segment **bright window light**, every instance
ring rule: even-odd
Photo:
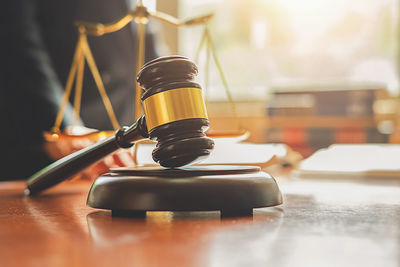
[[[250,0],[246,1],[232,0],[209,1],[193,0],[180,1],[179,17],[186,18],[211,12],[215,12],[215,17],[209,25],[223,68],[236,99],[264,97],[274,86],[290,86],[296,84],[342,83],[346,84],[381,83],[392,93],[399,93],[398,65],[399,51],[398,17],[399,0],[276,0],[272,1]],[[202,33],[202,26],[179,29],[179,52],[193,59]],[[223,88],[216,70],[215,65],[211,64],[210,81],[210,98],[221,99],[225,98]],[[206,54],[202,53],[200,63],[204,62]],[[200,72],[205,70],[200,64]]]

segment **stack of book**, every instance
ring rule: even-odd
[[[390,137],[386,134],[380,133],[377,129],[377,121],[374,115],[374,103],[379,99],[383,99],[388,97],[388,92],[384,89],[352,89],[348,90],[332,89],[327,90],[279,91],[274,93],[272,98],[267,108],[268,120],[268,126],[266,134],[267,142],[287,144],[295,150],[299,152],[304,156],[308,156],[318,149],[334,144],[386,143]]]

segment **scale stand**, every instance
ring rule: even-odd
[[[251,166],[209,166],[194,166],[177,169],[166,169],[158,167],[118,168],[110,169],[110,173],[102,175],[93,183],[88,196],[87,205],[93,208],[106,209],[112,210],[112,216],[137,217],[146,217],[146,211],[221,211],[221,217],[253,216],[253,208],[268,207],[282,204],[282,196],[274,178],[268,174],[261,171],[259,167]]]

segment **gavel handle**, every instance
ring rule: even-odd
[[[75,175],[104,157],[120,148],[127,148],[132,146],[133,142],[147,137],[147,129],[142,126],[146,124],[143,116],[130,127],[126,127],[118,130],[115,136],[110,137],[93,145],[73,153],[65,157],[60,159],[39,171],[29,178],[24,193],[30,196],[36,194],[61,182]]]

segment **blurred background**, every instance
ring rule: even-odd
[[[147,6],[181,18],[188,18],[207,13],[216,13],[210,24],[210,32],[239,113],[241,122],[245,128],[251,131],[250,141],[258,143],[272,142],[285,143],[306,156],[319,148],[328,146],[333,143],[399,143],[398,130],[399,59],[399,7],[399,0],[270,0],[250,0],[246,1],[232,0],[183,0],[157,1],[143,1]],[[209,110],[212,126],[218,130],[237,127],[215,64],[211,63],[208,92]],[[160,23],[169,51],[194,58],[202,35],[203,26],[176,28]],[[206,56],[203,52],[200,56],[200,83],[204,78],[204,60]]]

